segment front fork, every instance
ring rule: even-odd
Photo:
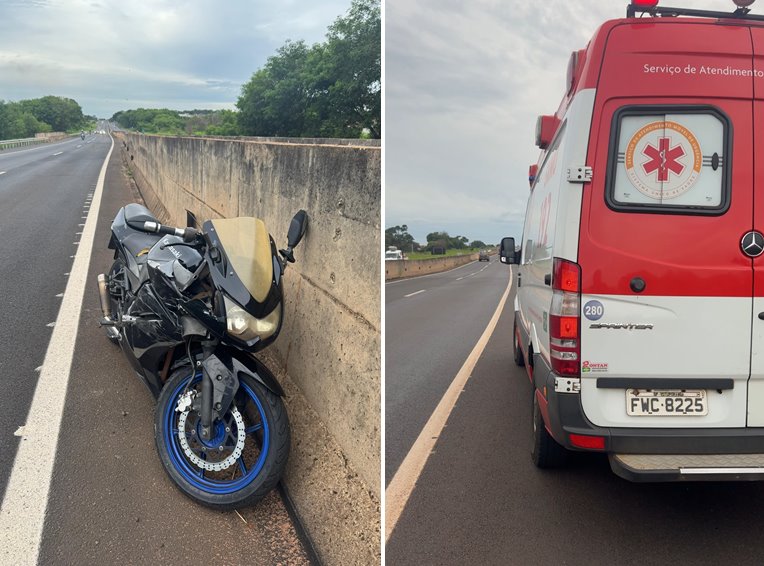
[[[205,440],[210,440],[211,436],[211,428],[213,421],[212,413],[213,409],[213,382],[206,365],[202,361],[203,373],[201,396],[201,404],[199,412],[201,423],[201,437]],[[217,341],[204,341],[202,344],[203,360],[206,361],[213,355]]]
[[[238,390],[239,382],[235,372],[227,367],[214,353],[219,343],[219,340],[206,340],[201,342],[202,350],[202,360],[197,362],[197,367],[201,366],[203,372],[201,394],[198,400],[199,405],[195,408],[200,416],[201,426],[200,436],[207,441],[212,438],[212,426],[217,418],[222,419],[228,411]]]

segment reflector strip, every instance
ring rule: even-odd
[[[598,450],[604,450],[605,446],[605,438],[601,436],[591,436],[574,434],[570,434],[569,437],[570,443],[574,446],[580,448]]]

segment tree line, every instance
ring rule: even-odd
[[[354,0],[345,17],[339,17],[329,28],[325,42],[309,46],[302,41],[285,43],[243,87],[238,103],[240,126],[249,135],[315,137],[359,137],[364,133],[373,138],[381,138],[381,15],[380,0]]]
[[[111,120],[119,124],[122,128],[135,130],[144,133],[171,135],[209,135],[230,136],[241,135],[235,112],[228,110],[221,110],[217,111],[205,110],[178,111],[166,109],[148,109],[141,108],[133,110],[119,111],[112,116]]]
[[[198,135],[375,138],[381,138],[381,0],[352,0],[350,9],[327,29],[326,41],[309,46],[303,41],[287,41],[243,86],[236,104],[237,110],[179,112],[165,109],[141,109],[118,112],[111,118],[122,127],[149,133]]]
[[[404,224],[391,227],[385,230],[385,244],[386,248],[393,246],[405,251],[430,251],[434,248],[451,249],[484,248],[488,246],[482,241],[478,240],[471,241],[466,236],[451,236],[446,232],[432,232],[426,235],[427,244],[423,245],[415,241],[413,237],[408,231],[408,226]]]
[[[80,106],[75,100],[56,96],[46,96],[37,99],[23,100],[15,102],[0,100],[0,139],[16,139],[32,137],[36,134],[54,131],[70,132],[86,128],[97,118],[84,115]]]

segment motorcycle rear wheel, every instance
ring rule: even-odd
[[[155,440],[161,462],[167,474],[180,491],[200,504],[220,510],[228,510],[255,505],[275,487],[281,477],[288,458],[290,443],[290,428],[286,410],[281,399],[248,376],[239,374],[240,386],[233,404],[244,423],[245,439],[243,448],[235,463],[219,471],[204,469],[193,460],[201,461],[201,465],[212,464],[214,458],[235,457],[236,436],[239,431],[231,408],[224,417],[224,421],[218,420],[213,424],[213,438],[206,441],[199,436],[200,425],[195,411],[186,411],[187,417],[181,421],[181,414],[176,409],[189,384],[189,389],[200,389],[202,372],[192,373],[188,366],[172,373],[160,394],[155,411]],[[181,434],[186,435],[185,447],[179,438]]]

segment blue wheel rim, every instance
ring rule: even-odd
[[[181,381],[172,393],[169,402],[164,409],[163,420],[164,427],[163,436],[166,448],[172,465],[191,486],[211,494],[223,495],[233,493],[246,487],[256,479],[262,470],[266,460],[270,441],[269,426],[262,403],[251,387],[242,380],[239,389],[244,391],[248,398],[255,406],[259,415],[263,440],[257,460],[250,468],[244,467],[244,473],[236,479],[225,481],[204,477],[201,470],[189,462],[180,444],[179,436],[182,432],[177,429],[176,414],[175,408],[179,397],[190,381],[197,382],[201,380],[202,374],[198,373]],[[243,453],[236,464],[242,472]],[[252,433],[247,433],[248,440]]]

